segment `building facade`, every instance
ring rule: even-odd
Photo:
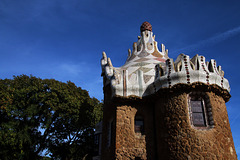
[[[101,155],[101,160],[111,160],[115,159],[124,160],[133,159],[150,160],[171,159],[175,160],[196,159],[229,159],[233,160],[237,159],[225,103],[230,99],[230,89],[228,80],[224,78],[224,73],[219,65],[217,68],[216,60],[211,60],[207,63],[204,56],[196,55],[192,58],[184,54],[180,54],[175,61],[168,57],[168,51],[162,43],[160,52],[159,50],[152,31],[151,23],[145,22],[140,26],[141,36],[138,36],[138,41],[133,44],[133,51],[130,50],[125,64],[121,67],[113,67],[111,61],[104,52],[101,61],[104,89],[104,112],[102,126]]]

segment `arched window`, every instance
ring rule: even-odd
[[[144,120],[142,116],[140,116],[136,115],[135,118],[135,133],[139,133],[144,134]]]

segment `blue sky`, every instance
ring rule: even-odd
[[[151,23],[153,27],[153,31],[159,44],[163,43],[169,51],[169,56],[175,60],[180,53],[184,53],[192,57],[196,54],[200,54],[205,56],[207,60],[215,59],[225,72],[225,77],[230,81],[232,99],[226,104],[235,145],[239,158],[240,156],[240,114],[239,101],[240,103],[239,82],[240,77],[238,67],[240,56],[240,1],[235,0],[227,1],[214,1],[198,0],[194,1],[178,0],[159,1],[155,0],[130,0],[126,1],[104,0],[7,0],[0,0],[0,78],[10,78],[14,75],[27,74],[42,78],[53,78],[57,80],[65,82],[69,80],[73,82],[78,86],[89,91],[90,95],[99,99],[103,99],[102,83],[100,61],[103,50],[110,57],[114,66],[118,67],[124,64],[128,54],[127,50],[132,47],[133,42],[137,42],[137,36],[140,35],[140,26],[142,22],[147,21]]]

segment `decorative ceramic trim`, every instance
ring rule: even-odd
[[[141,30],[141,36],[138,37],[138,41],[133,44],[133,52],[129,49],[128,53],[128,57],[125,64],[121,67],[113,67],[110,58],[109,59],[104,51],[103,56],[101,60],[102,71],[102,75],[104,78],[104,87],[110,84],[112,91],[112,96],[124,96],[122,97],[135,96],[142,97],[153,94],[162,88],[170,88],[177,84],[191,84],[197,82],[201,82],[207,85],[211,85],[215,84],[229,92],[230,88],[228,80],[223,77],[225,73],[221,70],[221,66],[217,67],[215,59],[210,60],[210,62],[206,62],[204,56],[195,55],[191,60],[188,55],[180,54],[177,58],[175,62],[170,58],[168,56],[168,51],[162,43],[162,51],[158,51],[157,43],[154,36],[150,26],[146,23]]]

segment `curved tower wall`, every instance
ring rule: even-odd
[[[157,143],[157,151],[159,159],[177,159],[181,160],[188,159],[227,159],[236,160],[237,158],[236,152],[234,146],[232,135],[229,123],[228,116],[224,99],[226,95],[222,95],[218,92],[214,92],[214,90],[221,90],[219,87],[215,86],[210,87],[203,84],[194,84],[190,85],[180,85],[176,86],[175,90],[166,91],[164,95],[159,92],[155,102],[156,123]],[[189,101],[189,95],[194,94],[198,96],[204,97],[206,109],[206,116],[208,116],[208,126],[200,128],[193,126],[191,120]]]

